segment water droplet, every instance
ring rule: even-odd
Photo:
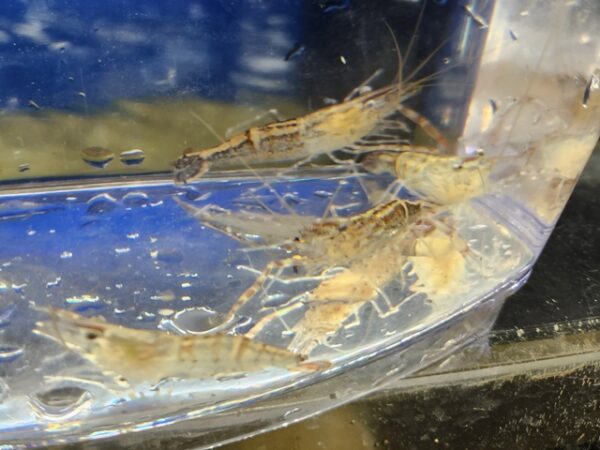
[[[12,315],[16,309],[16,304],[15,306],[14,304],[9,306],[5,309],[0,311],[0,327],[4,327],[9,325]]]
[[[284,58],[284,61],[289,61],[290,59],[298,57],[303,54],[306,48],[303,44],[295,43],[293,47],[287,53]]]
[[[130,252],[130,248],[128,247],[124,247],[120,248],[116,248],[114,249],[116,254],[118,255],[123,254],[129,253]]]
[[[97,146],[93,146],[85,148],[81,151],[81,155],[84,162],[93,167],[102,169],[106,167],[114,157],[113,152],[103,147]]]
[[[84,294],[80,296],[75,296],[65,299],[66,302],[70,304],[92,303],[96,303],[100,301],[100,297],[88,294]]]
[[[127,207],[146,207],[149,202],[149,198],[147,194],[143,192],[130,192],[124,196],[122,200],[124,205]]]
[[[136,232],[132,233],[129,233],[125,236],[129,239],[134,240],[139,238],[140,234]]]
[[[89,199],[87,203],[89,205],[86,212],[92,215],[107,213],[112,211],[118,207],[116,199],[108,194],[99,194]]]
[[[0,349],[0,363],[6,363],[11,362],[20,357],[23,353],[23,349],[18,347],[6,346],[2,346]]]
[[[20,164],[18,167],[18,171],[21,173],[25,172],[30,170],[30,165],[28,164]]]
[[[165,292],[160,292],[155,295],[151,296],[150,299],[156,301],[171,301],[175,299],[175,294],[171,291],[163,291]]]
[[[333,1],[334,0],[326,2],[322,7],[324,13],[329,13],[337,11],[341,11],[349,8],[350,6],[350,0],[341,0]]]
[[[265,308],[275,308],[280,306],[284,303],[290,299],[290,296],[284,293],[277,293],[271,294],[266,296],[262,301],[262,306]]]
[[[12,287],[13,291],[17,293],[22,293],[24,288],[27,286],[27,283],[16,284],[14,283],[13,282]]]
[[[511,30],[509,30],[509,34],[511,38],[513,41],[517,41],[518,40],[518,36]]]
[[[447,64],[446,65],[450,63],[451,61],[451,59],[447,57],[446,57],[444,58],[443,59],[443,64]]]
[[[125,151],[120,154],[120,159],[123,164],[128,165],[137,165],[141,164],[144,160],[146,156],[143,150],[139,149],[135,149],[131,150]]]
[[[145,311],[136,317],[136,320],[144,322],[154,322],[154,320],[156,316],[156,314],[146,311]]]
[[[178,274],[178,277],[185,278],[198,278],[199,276],[199,274],[197,273],[191,273],[186,272]]]
[[[68,251],[64,251],[60,254],[60,258],[63,259],[68,259],[72,258],[73,254],[72,252]]]
[[[33,100],[29,100],[28,102],[28,106],[33,109],[38,110],[42,109],[41,108],[41,106]]]
[[[220,314],[209,308],[203,307],[188,308],[178,311],[172,318],[160,320],[159,328],[181,334],[199,334],[212,333],[216,331],[225,324],[223,323],[224,317]]]
[[[319,190],[314,192],[314,195],[321,198],[330,198],[333,194],[329,191]]]
[[[286,419],[295,414],[302,411],[301,408],[294,408],[284,413],[283,417]]]
[[[87,390],[74,386],[65,386],[31,395],[28,400],[29,406],[37,417],[51,421],[61,421],[75,416],[87,411],[91,408],[92,396]]]
[[[50,281],[46,283],[46,288],[50,288],[54,287],[59,286],[60,283],[62,279],[61,277],[57,277],[52,281]]]

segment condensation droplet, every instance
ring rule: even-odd
[[[164,330],[174,332],[180,334],[199,334],[212,333],[216,331],[224,325],[223,321],[224,319],[223,315],[218,313],[211,309],[206,307],[197,307],[195,308],[188,308],[178,311],[173,317],[162,319],[158,327]]]
[[[60,283],[62,279],[61,277],[56,277],[55,279],[46,283],[46,288],[50,288],[54,287],[59,286]]]
[[[332,197],[333,193],[329,191],[319,190],[318,190],[314,192],[314,195],[321,198],[328,198]]]
[[[175,294],[171,291],[163,291],[165,292],[160,292],[155,295],[151,296],[150,299],[156,301],[165,301],[165,302],[174,300],[175,298]]]
[[[74,386],[65,386],[30,395],[28,401],[29,405],[36,416],[42,419],[53,421],[61,421],[78,415],[87,411],[91,408],[92,396],[87,390]]]
[[[293,415],[298,413],[302,411],[301,408],[294,408],[284,413],[283,418],[286,419]]]
[[[6,363],[11,362],[15,360],[20,357],[23,353],[23,349],[18,347],[6,346],[2,346],[0,349],[0,363]]]
[[[285,302],[289,301],[289,295],[282,293],[271,294],[266,296],[262,301],[262,306],[266,308],[275,308],[280,306]]]
[[[65,299],[66,302],[70,304],[94,303],[100,302],[100,298],[97,296],[92,295],[88,294],[84,294],[80,296],[75,296]]]
[[[14,282],[11,286],[14,292],[19,293],[23,292],[23,290],[27,285],[27,283],[16,284]]]
[[[137,165],[141,164],[144,160],[146,156],[143,150],[139,149],[135,149],[131,150],[125,151],[120,154],[120,159],[123,164],[128,165]]]
[[[93,146],[85,148],[81,152],[81,156],[84,162],[93,167],[103,169],[112,161],[114,157],[114,153],[108,149],[98,146]]]
[[[124,196],[122,200],[123,204],[127,207],[146,207],[149,202],[149,198],[147,194],[143,192],[130,192]]]
[[[89,205],[86,212],[93,215],[102,214],[110,212],[119,207],[115,198],[107,194],[99,194],[89,199],[87,203]]]

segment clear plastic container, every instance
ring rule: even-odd
[[[41,3],[30,1],[0,7],[0,51],[10,63],[0,69],[5,93],[1,98],[0,293],[0,442],[19,447],[95,440],[111,447],[117,439],[131,444],[161,438],[188,438],[198,446],[209,446],[289,423],[381,388],[448,355],[488,331],[504,299],[525,281],[598,138],[600,126],[600,42],[594,32],[600,23],[600,6],[592,1],[467,2],[272,2],[161,2],[157,0],[125,5],[118,1]]]

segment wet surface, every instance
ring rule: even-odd
[[[294,448],[300,450],[317,448],[354,450],[373,449],[478,449],[485,448],[596,449],[599,438],[600,420],[599,390],[600,364],[600,321],[596,320],[590,299],[600,295],[600,291],[590,275],[599,259],[596,252],[598,216],[594,191],[600,177],[600,152],[592,157],[527,286],[507,301],[489,341],[481,342],[453,358],[407,381],[402,385],[289,427],[223,447],[228,450],[258,449],[273,450]],[[191,449],[206,443],[202,438],[189,435],[185,438],[178,434],[148,441],[125,435],[118,443],[112,442],[110,448]],[[71,446],[67,448],[102,448],[94,446]]]

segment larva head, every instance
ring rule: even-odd
[[[85,352],[89,352],[105,338],[106,328],[103,319],[88,319],[75,313],[69,311],[51,308],[43,309],[49,316],[48,320],[37,322],[35,330],[36,334],[43,335],[61,343],[71,349],[82,350]]]
[[[199,178],[207,172],[209,168],[208,160],[198,155],[184,153],[181,157],[177,159],[173,165],[174,179],[177,184],[184,184],[193,179]]]

